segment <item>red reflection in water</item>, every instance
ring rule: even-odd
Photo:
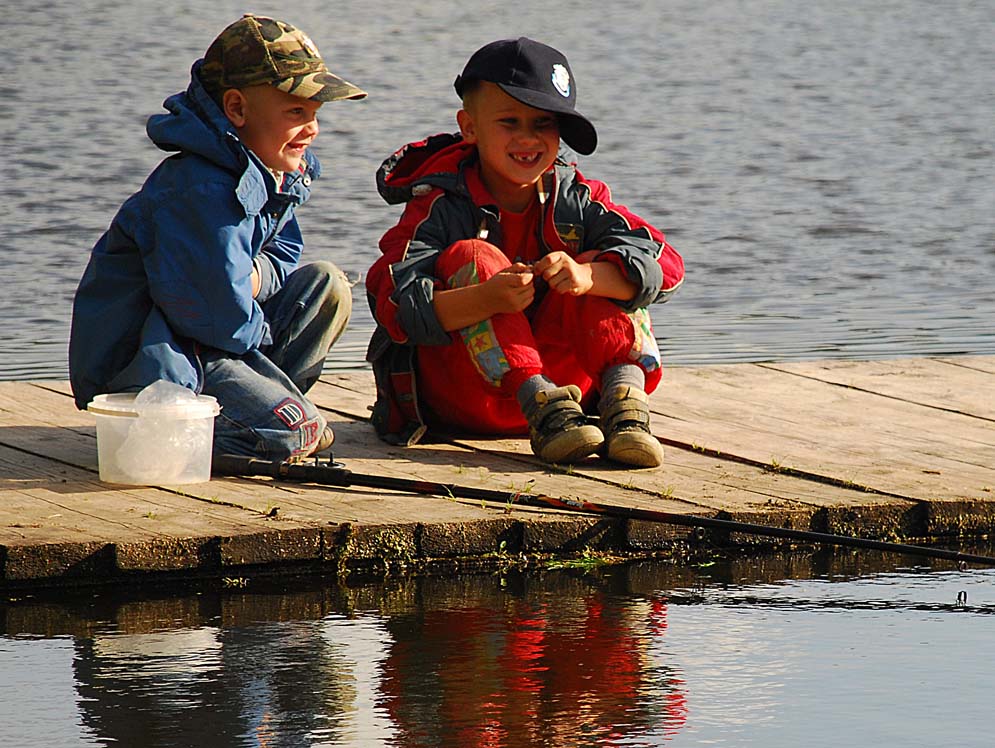
[[[384,665],[383,706],[389,710],[402,745],[434,744],[507,748],[529,745],[575,745],[580,736],[587,745],[638,745],[640,737],[652,733],[655,740],[668,740],[679,732],[688,716],[684,681],[651,659],[650,647],[658,642],[667,630],[667,600],[660,598],[628,606],[604,605],[602,597],[594,595],[542,604],[518,599],[508,600],[503,613],[480,609],[432,610],[393,629],[394,644]]]

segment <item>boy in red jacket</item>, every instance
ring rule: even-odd
[[[599,451],[617,462],[646,468],[662,464],[662,448],[649,429],[648,395],[660,382],[660,358],[646,305],[667,300],[683,282],[683,261],[658,230],[612,201],[606,184],[584,178],[560,150],[561,139],[577,153],[592,154],[598,141],[593,125],[575,109],[576,90],[566,58],[558,50],[526,38],[493,42],[475,52],[454,84],[464,106],[456,115],[461,135],[440,135],[404,147],[385,162],[378,173],[378,187],[388,203],[408,203],[400,220],[381,240],[382,255],[370,270],[367,286],[378,328],[369,348],[379,391],[372,421],[383,438],[396,443],[414,443],[429,426],[485,434],[529,434],[533,451],[546,462],[573,463]],[[596,403],[599,422],[587,416],[581,406]]]

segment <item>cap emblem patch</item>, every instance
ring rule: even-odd
[[[570,75],[566,67],[561,64],[553,64],[551,80],[554,87],[560,95],[566,98],[570,96]]]

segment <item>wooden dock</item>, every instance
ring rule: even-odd
[[[525,439],[458,439],[401,449],[378,441],[367,419],[374,392],[371,373],[326,374],[310,394],[336,430],[335,456],[352,471],[496,489],[586,498],[600,502],[904,542],[983,537],[995,530],[995,357],[968,356],[861,362],[816,362],[669,368],[652,401],[655,433],[665,445],[666,465],[655,470],[627,470],[596,458],[569,470],[551,470],[534,458]],[[585,551],[625,554],[663,552],[695,533],[688,528],[376,490],[276,483],[264,478],[226,478],[189,486],[123,487],[99,482],[94,418],[75,409],[66,382],[0,382],[0,592],[68,584],[115,583],[172,576],[213,576],[237,580],[261,573],[323,570],[340,573],[459,569]],[[734,533],[723,541],[750,545],[759,539]]]

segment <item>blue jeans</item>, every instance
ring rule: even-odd
[[[272,344],[239,356],[215,349],[203,351],[200,356],[204,369],[203,394],[215,396],[222,410],[215,420],[214,454],[231,454],[279,460],[312,452],[327,422],[304,394],[320,376],[326,354],[344,330],[351,314],[352,298],[349,283],[339,269],[330,262],[316,262],[298,268],[289,276],[281,289],[261,305],[270,327]]]

